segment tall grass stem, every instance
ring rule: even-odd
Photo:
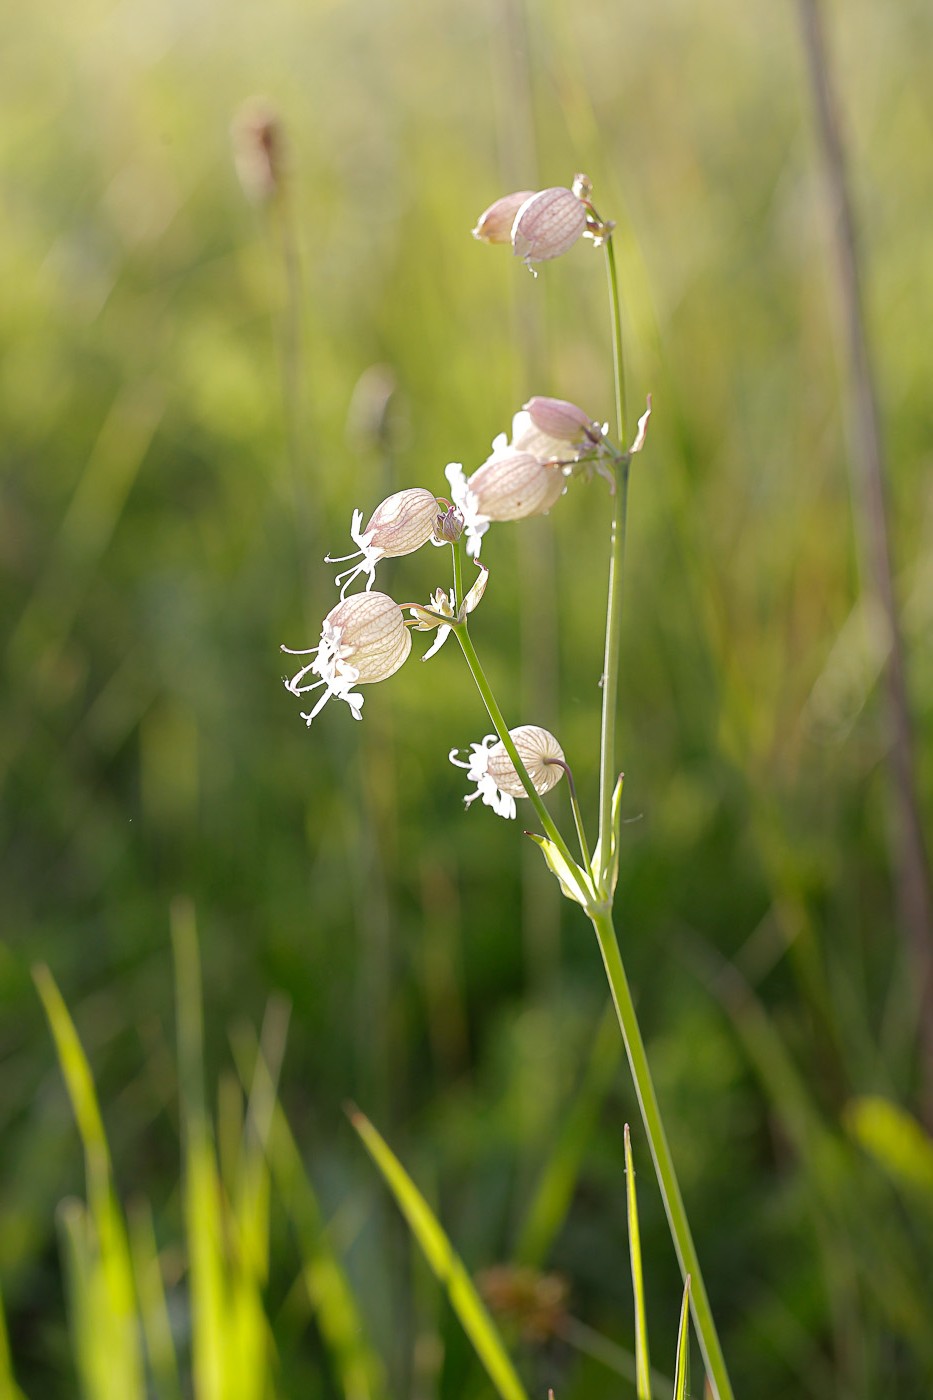
[[[690,1301],[692,1314],[707,1372],[717,1400],[734,1400],[733,1394],[668,1142],[627,978],[622,961],[611,913],[590,909],[589,915],[595,929],[612,995],[671,1233],[683,1277],[691,1277]]]

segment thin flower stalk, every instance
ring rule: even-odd
[[[617,426],[622,454],[613,464],[617,487],[614,493],[602,699],[600,771],[600,869],[594,873],[600,901],[584,905],[597,937],[638,1100],[673,1241],[683,1277],[691,1276],[690,1305],[708,1377],[716,1400],[733,1400],[733,1393],[663,1123],[644,1044],[622,959],[612,914],[611,861],[612,794],[616,776],[615,746],[623,575],[628,484],[631,455],[641,447],[648,414],[639,422],[639,432],[630,450],[623,449],[627,439],[620,300],[611,232],[605,239],[612,329]]]
[[[467,625],[463,623],[453,629],[494,728],[521,780],[523,786],[537,813],[546,834],[555,845],[574,872],[574,877],[585,908],[593,898],[593,892],[576,872],[577,868],[564,839],[535,788],[513,741],[472,642]]]
[[[588,914],[595,929],[646,1131],[671,1234],[683,1277],[692,1277],[690,1306],[705,1366],[717,1400],[733,1400],[733,1394],[668,1142],[628,981],[624,968],[611,912],[588,909]]]

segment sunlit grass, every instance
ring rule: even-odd
[[[171,8],[42,2],[3,11],[0,389],[4,950],[0,953],[0,1275],[17,1375],[34,1396],[68,1397],[55,1219],[81,1168],[28,971],[37,960],[52,969],[93,1066],[113,1164],[60,1219],[75,1266],[109,1289],[93,1240],[109,1213],[145,1325],[134,1343],[166,1396],[185,1361],[173,1332],[177,1276],[160,1286],[166,1239],[182,1237],[165,908],[184,889],[200,909],[207,1066],[224,1059],[226,1028],[284,990],[295,1008],[284,1080],[295,1152],[270,1128],[271,1185],[248,1150],[224,1185],[244,1217],[243,1295],[287,1293],[302,1266],[313,1298],[332,1297],[324,1226],[346,1183],[353,1221],[371,1210],[340,1104],[349,1095],[438,1179],[445,1228],[473,1266],[511,1256],[569,1275],[584,1319],[634,1352],[622,1212],[620,1127],[635,1107],[596,1041],[603,1005],[589,947],[567,925],[536,923],[534,874],[520,888],[514,849],[461,804],[446,750],[479,735],[482,717],[449,658],[410,666],[367,716],[364,759],[346,725],[308,735],[279,686],[279,642],[299,644],[330,601],[330,576],[316,556],[342,543],[351,512],[458,459],[474,466],[529,392],[564,392],[609,416],[600,274],[579,260],[532,280],[469,242],[468,227],[507,177],[558,182],[585,167],[616,209],[635,393],[655,391],[652,451],[634,485],[623,677],[626,957],[678,1120],[743,1392],[874,1398],[881,1374],[908,1400],[926,1400],[933,1368],[922,1303],[933,1257],[915,1062],[917,1006],[890,893],[872,628],[859,611],[818,191],[790,12],[720,0],[694,13],[679,3],[531,7],[527,40],[505,24],[506,8],[306,4]],[[923,792],[929,812],[933,710],[928,573],[933,523],[927,467],[933,344],[918,311],[930,289],[930,7],[853,2],[834,16],[882,395]],[[581,494],[532,550],[553,553],[553,588],[519,599],[532,572],[505,531],[489,557],[501,598],[485,649],[527,668],[497,675],[515,706],[521,689],[555,705],[565,750],[587,751],[603,581],[591,498]],[[257,88],[276,100],[287,128],[302,271],[304,477],[313,511],[314,559],[294,518],[278,356],[285,296],[280,246],[237,187],[227,140],[232,113]],[[456,1359],[450,1324],[398,1284],[392,1232],[378,1213],[354,1240],[351,1278],[377,1338],[435,1330]],[[188,1198],[215,1232],[197,1267],[208,1315],[243,1315],[249,1355],[301,1366],[275,1339],[288,1328],[216,1279],[219,1164],[205,1107]],[[681,1296],[646,1170],[638,1159],[647,1307],[666,1366],[664,1321]],[[355,1313],[326,1318],[314,1307],[329,1365],[402,1393],[404,1344],[354,1358]],[[346,431],[352,388],[373,363],[388,365],[398,385],[391,452]],[[305,1267],[263,1219],[279,1173],[292,1192]],[[556,1400],[617,1394],[595,1362],[573,1361]],[[698,941],[738,964],[754,1000],[695,970]],[[439,581],[400,561],[392,582],[420,597]],[[560,686],[548,690],[546,670],[555,611],[561,624]],[[112,1217],[113,1179],[153,1205]],[[306,1197],[300,1163],[320,1160],[322,1201]],[[449,1364],[434,1388],[446,1400],[468,1385]],[[530,324],[536,373],[514,348]]]

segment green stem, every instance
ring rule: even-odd
[[[607,269],[610,299],[613,346],[613,360],[618,444],[621,450],[625,451],[627,447],[625,378],[621,321],[621,307],[613,243],[611,235],[605,241]]]
[[[607,884],[611,858],[612,795],[618,775],[615,760],[615,742],[622,604],[622,593],[629,471],[629,461],[625,456],[616,467],[614,504],[611,531],[607,618],[602,680],[602,701],[600,747],[600,800],[599,817],[600,869],[597,875],[598,887],[611,897]]]
[[[733,1400],[733,1394],[669,1147],[627,978],[624,970],[611,913],[590,907],[587,911],[596,932],[631,1071],[672,1237],[683,1277],[691,1276],[691,1310],[705,1365],[716,1400]]]
[[[570,797],[571,806],[577,833],[583,865],[586,870],[592,870],[592,860],[586,836],[585,828],[574,781],[572,771],[566,761],[558,764],[563,770],[567,779]]]
[[[455,613],[459,611],[463,601],[462,559],[460,541],[451,544],[453,561],[454,594],[455,592],[454,609]]]
[[[599,817],[600,868],[596,875],[598,887],[607,899],[612,897],[608,887],[612,843],[611,836],[612,796],[617,777],[615,758],[615,741],[623,577],[629,465],[627,446],[624,364],[621,322],[621,307],[613,243],[611,235],[605,241],[612,333],[614,379],[618,442],[623,455],[616,459],[613,472],[615,481],[611,534],[606,635],[602,679],[602,702],[600,748],[600,794]]]
[[[570,868],[586,907],[592,901],[593,893],[584,880],[576,873],[578,868],[561,834],[536,790],[519,755],[480,662],[465,622],[454,626],[453,629],[496,732],[504,747],[537,813],[546,834],[557,847]]]

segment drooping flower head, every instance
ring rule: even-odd
[[[401,667],[411,650],[411,637],[398,604],[384,593],[366,591],[342,600],[328,614],[323,623],[320,643],[314,648],[296,651],[283,646],[282,650],[291,655],[307,655],[315,657],[284,683],[291,694],[300,695],[324,687],[312,711],[301,715],[309,725],[332,696],[348,703],[355,720],[359,719],[364,697],[356,692],[355,686],[385,680]],[[319,678],[307,684],[303,683],[309,673]]]
[[[476,784],[476,790],[464,799],[466,807],[479,798],[502,818],[510,819],[516,816],[515,799],[528,797],[523,783],[504,746],[495,734],[489,734],[478,744],[471,744],[469,757],[466,761],[459,757],[459,750],[453,749],[449,755],[451,763],[466,770],[470,781]],[[539,726],[525,725],[508,731],[536,791],[543,795],[559,781],[564,771],[564,757],[562,749],[553,734]]]
[[[373,588],[377,563],[381,558],[398,557],[414,552],[428,541],[433,539],[438,515],[438,503],[434,494],[424,488],[410,488],[393,494],[380,503],[364,529],[362,525],[362,511],[353,512],[350,535],[358,549],[351,554],[337,557],[327,556],[325,562],[338,563],[358,561],[337,575],[336,582],[341,585],[341,598],[345,597],[347,591],[358,575],[368,576],[367,591]]]
[[[496,440],[493,453],[469,478],[465,478],[460,464],[451,464],[445,469],[454,501],[464,518],[468,553],[475,558],[479,555],[482,538],[491,522],[511,521],[545,513],[552,507],[564,490],[566,484],[560,468],[552,467],[529,453],[513,451],[507,446],[504,436]]]
[[[527,265],[556,258],[568,250],[585,232],[587,225],[587,212],[582,202],[573,191],[564,187],[553,187],[538,192],[530,197],[517,211],[511,233],[511,239],[515,255],[522,258]]]

